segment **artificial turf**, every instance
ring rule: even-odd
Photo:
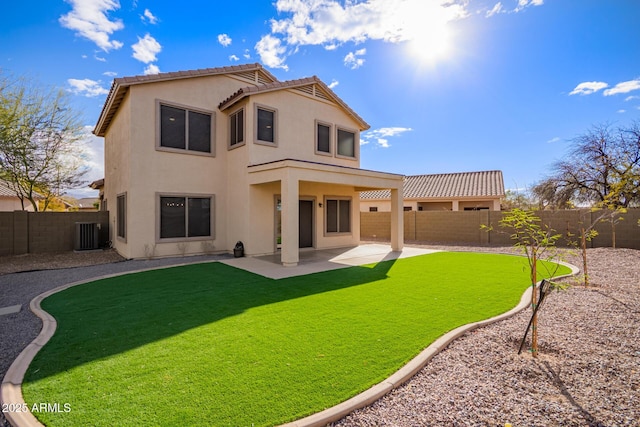
[[[503,255],[444,252],[278,280],[269,279],[219,263],[206,263],[125,275],[76,286],[45,299],[41,306],[56,318],[59,329],[29,367],[22,388],[28,407],[41,402],[54,403],[70,411],[34,413],[46,425],[82,426],[147,425],[265,426],[279,424],[317,412],[347,399],[389,376],[441,335],[461,325],[491,317],[514,307],[529,284],[525,258]],[[566,274],[568,269],[562,266],[556,274]]]

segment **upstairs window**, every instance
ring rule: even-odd
[[[316,125],[316,152],[322,154],[331,154],[331,141],[330,137],[331,133],[331,126],[326,124],[321,123],[317,122]]]
[[[342,129],[337,129],[337,155],[339,156],[355,158],[355,133],[353,132]]]
[[[238,145],[244,143],[244,111],[245,110],[241,109],[236,112],[230,115],[230,139],[229,144],[231,148]]]
[[[256,107],[257,127],[256,131],[257,141],[259,142],[276,143],[276,133],[275,129],[276,123],[276,110],[267,109],[262,107]]]
[[[201,153],[212,153],[212,118],[213,114],[168,105],[160,104],[160,138],[159,145],[164,148],[189,151]]]

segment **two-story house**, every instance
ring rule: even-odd
[[[399,250],[403,247],[402,202],[402,175],[360,169],[359,133],[369,125],[317,77],[281,82],[259,64],[243,65],[115,79],[94,131],[105,139],[104,203],[109,211],[113,247],[126,258],[159,257],[233,250],[237,241],[243,241],[246,255],[281,253],[282,264],[297,265],[301,248],[323,249],[358,245],[360,240],[359,191],[389,189],[392,201],[392,250]]]

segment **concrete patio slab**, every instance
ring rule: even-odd
[[[318,250],[301,251],[298,265],[293,267],[286,267],[281,264],[280,254],[251,257],[245,257],[223,260],[221,262],[259,275],[274,279],[279,279],[355,266],[375,263],[383,261],[422,255],[438,251],[421,248],[404,247],[402,251],[392,251],[390,245],[378,244],[366,244],[355,247]]]
[[[22,305],[12,305],[14,306],[9,306],[0,308],[0,316],[5,315],[16,313],[20,312]]]

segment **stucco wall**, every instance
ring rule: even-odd
[[[0,212],[10,212],[22,210],[22,204],[19,198],[15,197],[10,197],[0,196]],[[26,211],[34,211],[33,205],[27,200],[24,201],[24,207]]]
[[[124,257],[139,258],[202,253],[205,244],[217,251],[231,251],[237,240],[244,241],[246,254],[272,253],[274,249],[274,195],[280,192],[279,181],[250,187],[248,166],[286,159],[293,159],[319,163],[326,163],[355,168],[359,167],[359,124],[335,104],[300,93],[293,89],[253,95],[224,111],[218,109],[219,103],[241,88],[252,85],[246,81],[227,75],[219,75],[151,83],[131,86],[105,137],[105,197],[108,201],[114,246]],[[205,243],[195,239],[166,241],[158,239],[159,217],[158,196],[163,195],[210,195],[214,197],[214,236]],[[212,112],[214,125],[213,152],[210,156],[158,149],[159,102],[180,107]],[[353,187],[322,184],[314,185],[300,182],[299,196],[314,198],[317,210],[325,195],[352,197],[352,232],[349,236],[324,236],[324,213],[315,211],[315,247],[331,247],[355,244],[359,238],[358,199]],[[256,105],[276,110],[276,146],[256,143]],[[316,119],[332,125],[332,156],[327,156],[315,153]],[[244,107],[244,144],[229,148],[229,114]],[[356,158],[335,157],[337,128],[354,131]],[[127,240],[116,238],[116,196],[127,191]]]
[[[252,96],[245,110],[249,135],[250,164],[259,164],[288,158],[353,167],[360,167],[359,155],[358,124],[333,103],[313,98],[295,90],[295,89],[265,93]],[[276,145],[272,146],[265,144],[255,143],[256,139],[255,126],[256,122],[255,113],[257,105],[277,110],[276,137]],[[336,155],[336,135],[338,127],[356,133],[355,147],[356,151],[356,158],[344,158]],[[331,126],[330,138],[332,147],[331,155],[317,154],[315,148],[316,119]]]
[[[128,205],[134,194],[130,187],[131,179],[130,173],[131,167],[129,160],[131,155],[130,148],[130,130],[131,126],[130,107],[130,96],[125,96],[119,110],[114,117],[106,135],[104,147],[105,155],[105,176],[104,199],[108,203],[110,239],[114,248],[124,257],[131,258],[130,251],[126,241],[116,237],[118,224],[116,223],[117,205],[117,195],[126,193],[126,201]],[[127,225],[126,230],[127,236],[132,229],[129,218],[132,211],[128,206],[127,211]]]

